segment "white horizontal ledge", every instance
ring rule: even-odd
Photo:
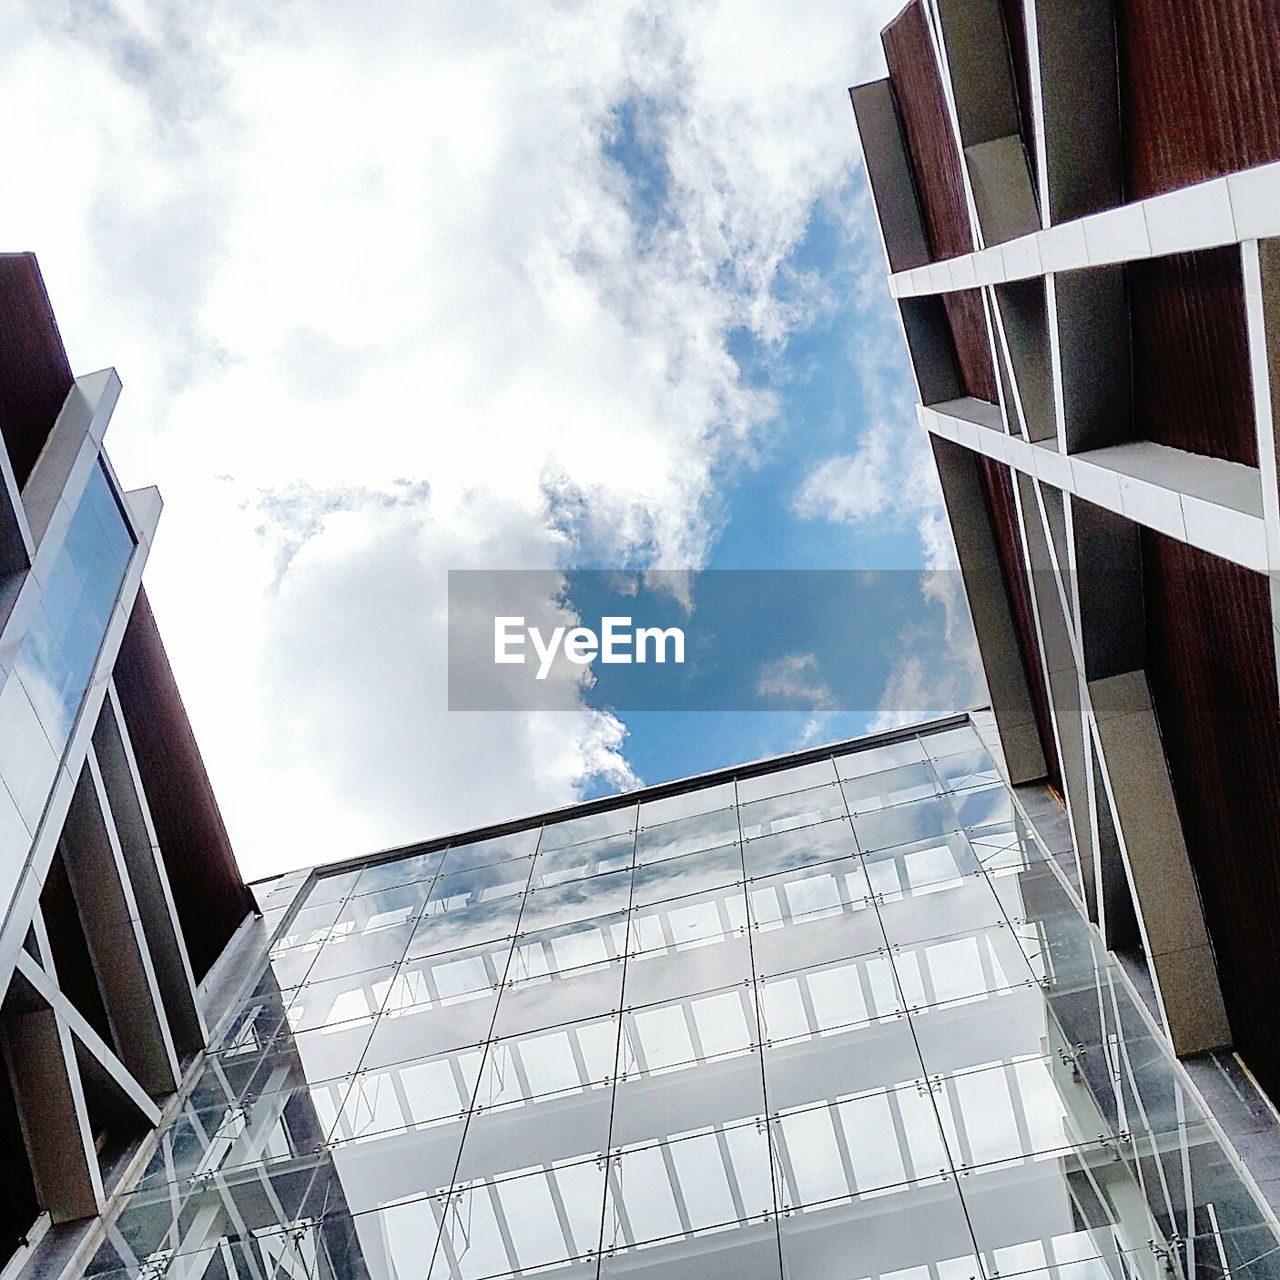
[[[1052,442],[1036,443],[1005,433],[998,407],[969,397],[931,406],[917,406],[919,421],[929,432],[982,454],[1045,483],[1192,546],[1262,573],[1268,569],[1260,471],[1250,467],[1141,440],[1070,455],[1061,454]]]
[[[889,275],[889,289],[895,297],[924,296],[1032,278],[1048,273],[1102,266],[1233,244],[1248,240],[1280,236],[1280,165],[1278,161],[1066,222],[966,255],[927,264]]]

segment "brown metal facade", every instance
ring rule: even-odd
[[[1140,199],[1236,170],[1280,159],[1280,6],[1273,0],[1115,0],[1125,190],[1129,199]]]
[[[1277,681],[1266,578],[1146,529],[1142,545],[1149,678],[1184,831],[1203,900],[1237,1049],[1272,1098],[1280,1098],[1280,792],[1280,738],[1276,732]]]
[[[1243,277],[1239,252],[1235,245],[1216,249],[1132,262],[1125,269],[1131,320],[1133,363],[1134,434],[1139,438],[1256,467],[1258,456],[1249,368]]]
[[[974,247],[966,203],[960,153],[950,127],[926,17],[920,0],[913,0],[882,33],[882,41],[914,176],[928,243],[935,260],[971,252]]]
[[[145,592],[140,591],[122,642],[114,679],[196,979],[203,978],[252,907],[249,894],[240,877],[230,842]]]
[[[1029,577],[1018,530],[1012,479],[1008,467],[984,457],[981,461],[984,494],[1019,644],[1019,648],[1046,765],[1046,782],[1061,791],[1061,771],[1052,724],[1049,700],[1031,597]]]
[[[74,382],[68,360],[34,254],[0,254],[0,431],[20,489],[26,482]]]

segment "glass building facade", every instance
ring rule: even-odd
[[[1081,913],[1066,873],[1045,851],[967,720],[837,748],[591,805],[504,833],[281,878],[260,888],[269,946],[153,1142],[136,1185],[110,1219],[87,1271],[99,1276],[460,1278],[661,1276],[739,1280],[977,1280],[1050,1274],[1083,1278],[1280,1275],[1280,1246],[1271,1219],[1120,968]]]

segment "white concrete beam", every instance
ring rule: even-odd
[[[943,293],[966,287],[961,280],[976,278],[991,284],[1026,279],[1049,272],[1078,270],[1280,236],[1280,165],[1278,161],[1139,201],[1122,204],[1048,227],[960,258],[918,266],[889,276],[890,293],[900,298]]]
[[[1280,676],[1280,462],[1276,428],[1280,418],[1280,240],[1247,240],[1241,247],[1250,371],[1262,493],[1262,510],[1265,532],[1274,656]]]
[[[1258,469],[1141,440],[1065,456],[1054,447],[1008,435],[990,406],[968,397],[951,402],[917,406],[918,417],[928,431],[1002,462],[1019,472],[1192,546],[1263,573],[1268,565],[1262,479]]]
[[[1154,984],[1174,1050],[1180,1057],[1229,1045],[1231,1036],[1200,898],[1182,831],[1146,675],[1140,670],[1089,683],[1089,692],[1107,796],[1117,821],[1117,836]]]

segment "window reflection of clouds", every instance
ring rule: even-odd
[[[1153,1257],[1145,1241],[1206,1232],[1208,1198],[1231,1215],[1234,1257],[1255,1256],[1262,1222],[1244,1189],[1222,1182],[1212,1138],[1110,963],[1015,812],[972,731],[963,728],[756,778],[710,791],[567,821],[504,846],[481,842],[454,861],[417,853],[415,875],[388,870],[317,888],[277,943],[281,1010],[239,1025],[235,1080],[296,1080],[299,1059],[317,1082],[310,1123],[293,1118],[306,1092],[257,1090],[289,1104],[210,1113],[185,1135],[211,1170],[316,1158],[314,1133],[329,1133],[333,1153],[314,1166],[334,1230],[375,1277],[512,1277],[519,1269],[594,1278],[679,1264],[751,1280],[777,1280],[779,1248],[799,1275],[819,1255],[850,1277],[945,1280],[1115,1256]],[[333,1244],[304,1226],[298,1234],[344,1278]],[[215,1099],[222,1080],[210,1070],[199,1096]]]

